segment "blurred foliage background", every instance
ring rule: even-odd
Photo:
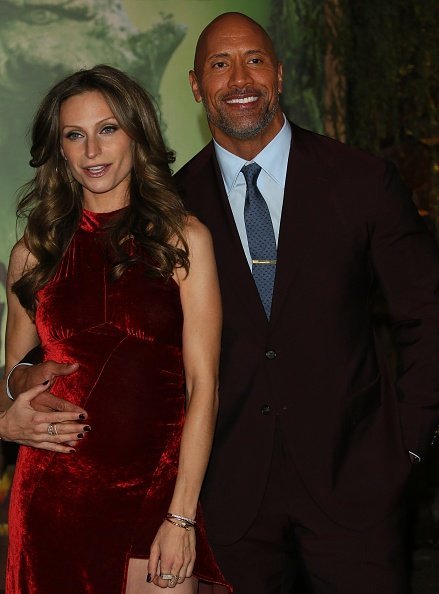
[[[286,84],[283,100],[286,114],[298,124],[330,135],[362,149],[391,159],[396,162],[405,181],[412,191],[418,209],[439,236],[439,130],[437,106],[439,85],[439,13],[437,0],[369,0],[365,3],[354,0],[273,0],[269,28],[284,64]]]

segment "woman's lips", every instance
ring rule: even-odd
[[[84,171],[91,177],[95,178],[102,177],[106,172],[110,166],[110,165],[106,164],[104,165],[98,165],[84,168]]]

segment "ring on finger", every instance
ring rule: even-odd
[[[175,586],[178,582],[179,576],[177,575],[173,575],[171,581],[170,579],[168,585],[171,587]]]
[[[56,424],[50,423],[49,422],[47,429],[47,433],[51,436],[58,435],[58,433]]]
[[[173,585],[174,581],[177,581],[179,577],[178,575],[170,574],[160,574],[159,576],[161,580],[169,581],[170,585]]]

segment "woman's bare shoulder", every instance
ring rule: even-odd
[[[189,246],[202,246],[207,244],[210,245],[212,241],[211,235],[209,229],[196,217],[192,215],[188,215],[185,226],[184,231],[185,237],[187,241]]]

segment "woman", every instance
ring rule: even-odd
[[[20,203],[19,214],[27,213],[25,234],[12,251],[9,272],[10,281],[6,368],[10,368],[40,341],[46,359],[80,364],[75,373],[57,379],[50,391],[86,409],[93,429],[76,447],[76,453],[67,455],[26,448],[19,453],[10,511],[10,544],[7,581],[7,594],[79,594],[149,594],[168,586],[183,594],[193,594],[202,582],[226,584],[208,546],[197,502],[210,450],[217,408],[217,374],[221,319],[219,290],[210,235],[196,219],[187,216],[176,193],[169,168],[171,156],[165,149],[152,103],[142,88],[123,73],[105,65],[76,73],[57,84],[44,99],[34,119],[31,155],[36,174]]]

